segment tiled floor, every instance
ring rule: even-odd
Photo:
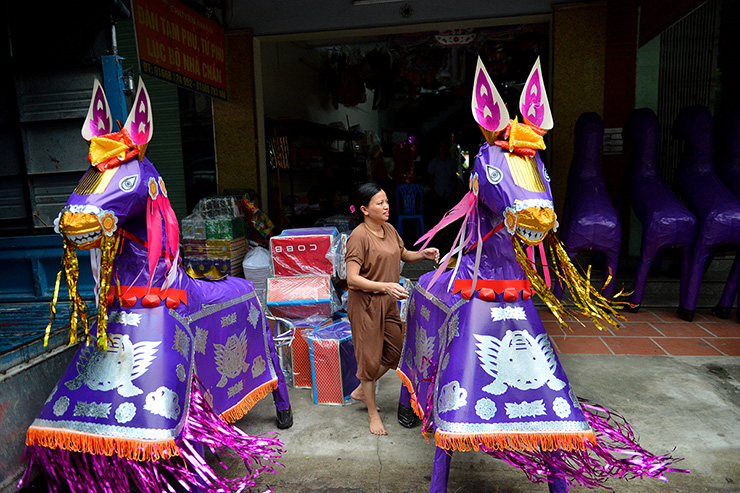
[[[740,326],[734,313],[726,320],[715,318],[708,312],[698,310],[692,322],[683,321],[677,317],[676,310],[666,309],[643,309],[638,314],[624,313],[626,319],[619,328],[601,331],[590,321],[584,321],[584,326],[576,322],[569,323],[571,330],[561,328],[551,313],[544,308],[539,310],[540,316],[551,339],[559,353],[652,355],[697,356],[740,356]]]

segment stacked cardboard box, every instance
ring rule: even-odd
[[[287,362],[283,361],[283,368],[286,373],[290,373],[296,387],[312,387],[309,350],[306,334],[331,322],[333,315],[337,308],[337,302],[332,278],[337,272],[337,256],[340,238],[335,227],[329,228],[306,228],[285,230],[282,234],[271,238],[270,243],[272,270],[274,275],[267,279],[266,304],[272,315],[290,320],[297,326],[290,357],[290,369]]]

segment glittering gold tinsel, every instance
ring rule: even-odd
[[[108,346],[108,336],[107,332],[108,318],[108,312],[107,308],[108,298],[111,283],[113,263],[120,243],[120,235],[116,235],[111,236],[103,235],[100,244],[101,257],[99,291],[98,321],[97,332],[97,346],[99,350],[106,350]]]
[[[56,313],[56,309],[61,281],[61,275],[64,270],[64,260],[60,269],[57,275],[55,285],[53,296],[50,306],[50,321],[45,330],[45,333],[43,345],[44,347],[48,346],[49,339],[52,326],[53,325]]]
[[[601,330],[606,330],[607,325],[616,328],[620,327],[617,319],[626,320],[618,312],[616,306],[608,300],[595,288],[590,284],[590,271],[585,278],[580,274],[566,253],[562,245],[553,234],[548,234],[546,238],[553,261],[557,264],[553,270],[566,290],[570,293],[573,302],[576,306],[576,310],[566,307],[550,290],[542,278],[533,267],[517,238],[512,235],[512,240],[517,259],[539,297],[545,302],[561,326],[570,328],[564,319],[566,316],[583,325],[578,318],[578,314],[586,316]]]
[[[79,313],[88,344],[90,341],[89,326],[86,306],[79,294],[78,287],[79,266],[74,244],[65,238],[64,243],[64,267],[71,305],[70,326],[70,340],[69,344],[75,344],[78,340],[78,335],[77,318]]]

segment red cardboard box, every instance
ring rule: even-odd
[[[291,276],[313,274],[334,275],[336,270],[335,265],[335,257],[339,247],[336,228],[305,228],[284,230],[281,235],[270,238],[270,243],[273,265],[274,276]]]

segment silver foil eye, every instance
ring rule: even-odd
[[[131,175],[121,179],[119,183],[119,187],[121,191],[126,192],[130,192],[134,190],[138,181],[138,175]]]
[[[543,164],[542,171],[542,175],[545,180],[545,181],[550,182],[551,180],[547,171],[546,167]]]
[[[494,166],[488,165],[486,168],[486,175],[489,182],[493,185],[497,185],[503,179],[503,174],[500,169]]]

